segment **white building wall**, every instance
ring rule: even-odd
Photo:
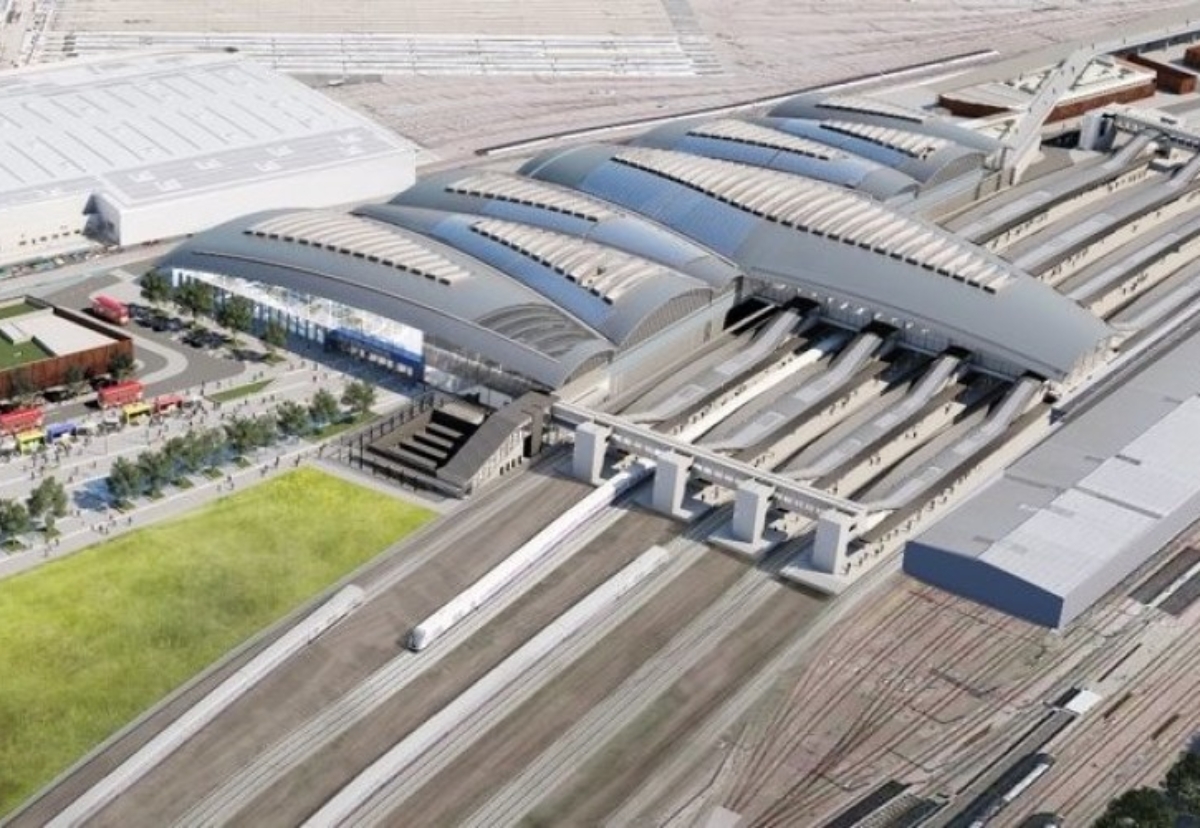
[[[112,228],[105,235],[123,247],[197,233],[245,214],[274,209],[326,208],[388,197],[411,186],[415,179],[415,153],[367,160],[355,165],[342,163],[333,168],[305,172],[291,176],[226,188],[218,188],[209,192],[132,207],[124,205],[106,193],[97,196],[99,213]]]
[[[18,262],[87,247],[89,243],[84,234],[87,229],[88,216],[86,211],[89,193],[76,193],[13,206],[0,210],[0,264]]]

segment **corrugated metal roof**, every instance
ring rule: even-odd
[[[689,129],[688,133],[695,136],[716,138],[800,154],[806,156],[826,160],[849,157],[848,155],[824,144],[750,122],[732,119],[725,119],[716,121],[703,123]]]
[[[251,225],[243,233],[257,237],[322,248],[384,265],[450,286],[470,278],[468,270],[389,226],[352,215],[325,211],[308,211],[278,215]]]
[[[826,184],[768,170],[669,151],[640,148],[618,151],[613,160],[685,185],[771,221],[893,256],[992,293],[1002,290],[1013,278],[1012,270],[958,240],[873,201]]]
[[[1193,368],[1200,355],[1200,336],[1194,336],[1154,362],[1012,465],[998,478],[913,541],[906,551],[906,570],[943,587],[1019,614],[1032,605],[1030,596],[1045,596],[1059,602],[1058,618],[1035,617],[1041,623],[1066,623],[1156,552],[1159,545],[1200,515],[1200,377]],[[988,586],[1000,573],[1012,579],[1003,589]]]

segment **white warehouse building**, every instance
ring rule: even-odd
[[[112,56],[0,72],[0,265],[83,248],[93,240],[125,246],[192,234],[228,220],[229,216],[282,207],[327,207],[389,196],[413,183],[416,157],[413,145],[318,92],[236,54],[220,52],[158,53]]]

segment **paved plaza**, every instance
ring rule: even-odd
[[[133,336],[149,397],[170,392],[203,400],[195,407],[114,432],[60,442],[33,456],[16,454],[0,460],[0,499],[24,500],[32,488],[49,476],[63,483],[70,497],[69,515],[57,522],[58,537],[50,542],[35,531],[25,537],[31,549],[13,554],[0,553],[0,579],[86,547],[121,532],[184,513],[208,501],[307,462],[325,462],[325,446],[308,440],[292,439],[254,453],[245,468],[229,463],[220,479],[191,475],[191,489],[168,488],[160,500],[138,499],[135,509],[120,513],[110,506],[105,480],[114,461],[161,448],[166,441],[185,432],[221,426],[234,417],[252,417],[272,411],[285,400],[307,403],[318,389],[328,389],[339,397],[345,384],[352,379],[365,379],[377,387],[376,413],[391,411],[404,403],[412,390],[405,378],[348,356],[328,353],[311,343],[293,342],[299,353],[283,352],[285,359],[273,365],[263,362],[244,362],[184,347],[170,336],[133,325],[127,330]],[[47,294],[55,301],[78,306],[99,290],[125,300],[136,300],[138,289],[130,276],[102,274]],[[46,406],[47,423],[98,421],[101,413],[83,401]],[[207,396],[265,380],[270,382],[260,392],[220,404],[207,400]],[[406,491],[405,496],[436,508],[445,508],[445,504]],[[259,342],[244,336],[248,349],[266,350]],[[361,482],[372,482],[347,470],[341,472]],[[400,490],[390,486],[384,488],[395,495]]]

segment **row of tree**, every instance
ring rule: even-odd
[[[35,404],[42,396],[43,390],[35,381],[31,372],[26,369],[13,371],[10,381],[9,398],[21,405]],[[60,398],[78,396],[88,389],[89,373],[79,365],[71,364],[65,370],[61,387],[57,392]],[[110,359],[107,368],[109,374],[119,381],[125,379],[134,373],[135,364],[134,359],[127,353],[117,353]]]
[[[119,458],[113,463],[107,483],[110,493],[116,501],[129,501],[143,494],[157,497],[165,486],[207,468],[214,468],[230,460],[246,456],[256,449],[269,447],[281,438],[306,436],[340,419],[343,413],[337,398],[326,389],[320,389],[306,406],[296,401],[283,401],[271,412],[251,417],[233,417],[221,427],[188,432],[169,439],[159,451],[144,451],[133,460]],[[375,399],[375,388],[368,383],[356,381],[347,384],[341,400],[359,416],[369,410]]]
[[[1163,789],[1141,788],[1129,791],[1112,801],[1105,812],[1095,824],[1095,828],[1174,828],[1182,817],[1190,817],[1193,825],[1200,816],[1200,754],[1188,751],[1168,772]]]
[[[69,502],[67,494],[62,484],[53,477],[47,477],[32,490],[24,502],[17,500],[0,500],[0,533],[9,538],[29,532],[33,528],[36,521],[41,520],[44,530],[48,533],[52,532],[57,520],[66,515]]]
[[[142,276],[140,281],[142,298],[156,307],[172,303],[181,313],[189,314],[194,322],[201,316],[211,317],[222,327],[232,332],[236,342],[238,334],[251,332],[254,327],[254,305],[248,298],[234,295],[224,297],[223,301],[218,302],[217,293],[211,285],[197,280],[188,281],[177,287],[173,286],[166,275],[156,270],[151,270]],[[286,345],[287,333],[283,325],[272,319],[264,325],[261,338],[271,352]]]

